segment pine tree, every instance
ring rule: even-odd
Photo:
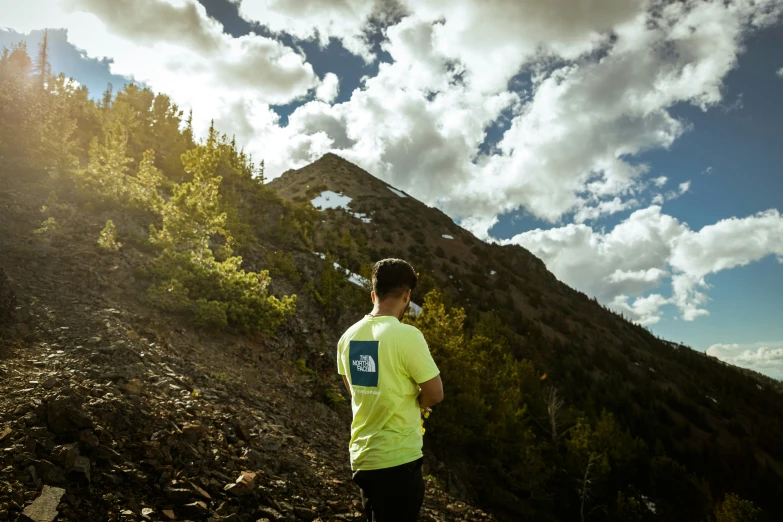
[[[27,47],[26,42],[20,41],[12,47],[8,60],[10,75],[14,76],[19,79],[26,80],[32,68],[32,61],[27,51]]]
[[[112,102],[113,98],[113,85],[109,82],[106,89],[103,93],[100,106],[104,112],[108,111],[111,107]]]
[[[69,114],[69,109],[76,94],[72,82],[61,73],[58,77],[49,77],[49,83],[53,92],[42,92],[37,104],[41,123],[39,129],[38,150],[31,163],[48,173],[50,177],[55,179],[67,174],[74,172],[78,169],[77,146],[74,134],[77,128],[77,121]]]
[[[735,494],[729,493],[715,511],[716,518],[716,522],[757,522],[761,518],[762,511],[755,506],[753,502],[741,498]]]
[[[162,176],[159,170],[155,166],[155,155],[153,151],[146,151],[139,165],[138,171],[135,177],[131,178],[131,200],[133,204],[140,208],[151,211],[158,215],[162,212],[164,201],[159,193],[159,189],[162,183]]]
[[[116,229],[112,220],[108,220],[101,232],[98,240],[98,244],[100,248],[110,251],[117,251],[123,245],[117,241],[117,234]]]
[[[219,188],[222,179],[214,175],[220,156],[213,128],[209,135],[206,145],[199,146],[183,154],[182,161],[185,172],[192,176],[192,181],[179,184],[174,187],[172,196],[163,209],[163,227],[156,235],[156,241],[175,252],[194,252],[196,262],[203,262],[209,250],[209,239],[215,235],[223,235],[228,245],[231,240],[225,228],[226,214],[221,210]]]
[[[51,74],[51,66],[49,61],[48,44],[48,29],[45,28],[42,41],[39,46],[39,50],[35,64],[34,71],[37,75],[38,88],[42,91],[46,89],[47,82]]]
[[[126,182],[129,165],[133,160],[126,155],[129,129],[133,124],[135,116],[132,110],[125,104],[115,104],[104,123],[104,135],[102,141],[95,137],[91,144],[89,154],[89,164],[82,174],[82,178],[88,190],[95,190],[102,197],[110,201],[117,202],[123,200],[127,193],[128,187]]]
[[[221,177],[214,174],[223,154],[215,130],[211,127],[206,143],[183,154],[182,160],[185,171],[193,180],[173,186],[173,196],[161,207],[162,225],[160,229],[151,228],[153,241],[163,250],[155,265],[154,274],[161,281],[150,289],[149,296],[152,302],[165,309],[182,311],[191,310],[200,324],[222,327],[231,325],[245,332],[274,331],[278,325],[295,311],[296,296],[287,296],[279,299],[266,293],[270,280],[267,270],[256,273],[242,270],[240,257],[233,255],[232,238],[226,226],[227,216],[220,206]]]
[[[4,47],[0,53],[0,83],[5,81],[9,74],[10,64],[10,53],[9,49]]]

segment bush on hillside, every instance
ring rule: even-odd
[[[183,164],[192,181],[175,185],[171,199],[162,206],[162,226],[160,230],[151,229],[152,241],[163,249],[149,273],[156,282],[147,294],[153,304],[170,311],[191,311],[199,324],[220,327],[232,326],[246,333],[261,332],[271,333],[295,311],[295,296],[288,296],[280,300],[266,293],[270,279],[267,270],[257,273],[241,270],[241,257],[232,256],[232,239],[226,228],[227,214],[221,211],[219,189],[221,177],[213,175],[221,154],[212,130],[206,144],[199,146],[183,155]]]

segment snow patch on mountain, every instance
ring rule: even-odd
[[[336,209],[341,208],[364,223],[371,223],[371,218],[364,213],[352,212],[349,207],[352,198],[350,197],[333,191],[327,190],[311,200],[311,204],[316,208],[322,211],[329,209]]]

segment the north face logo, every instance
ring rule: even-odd
[[[357,371],[364,372],[376,372],[376,365],[374,360],[371,355],[359,355],[359,360],[352,360],[352,365],[356,367]]]
[[[351,382],[353,386],[378,387],[379,374],[378,359],[378,355],[379,341],[365,341],[351,340],[349,344],[349,353]]]

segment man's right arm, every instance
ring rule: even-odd
[[[421,408],[428,408],[442,401],[444,396],[442,381],[439,370],[433,359],[426,342],[420,331],[414,328],[415,332],[408,338],[405,353],[405,363],[410,376],[419,385],[420,391],[418,398]]]
[[[429,408],[434,405],[437,404],[443,400],[444,396],[442,381],[440,375],[437,376],[425,382],[419,384],[420,390],[418,398],[420,407],[425,408]]]

